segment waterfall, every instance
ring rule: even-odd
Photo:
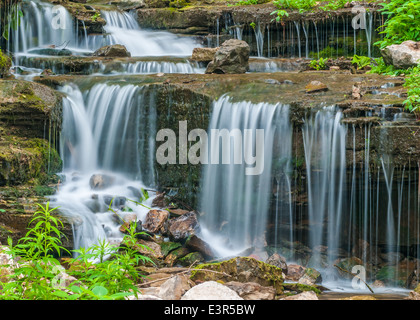
[[[263,247],[269,208],[270,195],[273,182],[271,177],[274,175],[282,189],[287,184],[291,154],[291,143],[292,131],[289,119],[289,106],[280,104],[273,105],[266,103],[254,104],[246,101],[240,102],[232,102],[228,96],[224,96],[214,103],[209,129],[226,129],[233,134],[235,130],[243,131],[250,128],[254,135],[257,129],[264,129],[264,150],[263,154],[264,170],[260,175],[245,175],[246,166],[243,162],[222,164],[209,164],[204,166],[203,173],[201,200],[201,207],[204,214],[202,222],[204,229],[203,234],[219,255],[224,256],[251,247]],[[243,148],[250,148],[246,144]],[[213,139],[212,144],[217,142]]]
[[[13,46],[12,51],[25,54],[32,53],[39,55],[39,50],[33,50],[53,47],[60,49],[66,48],[75,53],[90,53],[105,45],[118,44],[124,45],[133,56],[190,56],[194,48],[201,46],[188,37],[183,38],[169,32],[141,30],[135,17],[135,12],[102,11],[101,15],[106,22],[103,35],[88,35],[85,28],[79,32],[78,23],[63,6],[35,1],[26,1],[20,6],[23,13],[19,27],[12,32]]]
[[[334,253],[340,246],[339,239],[343,210],[343,206],[346,165],[345,151],[346,137],[346,127],[340,123],[342,114],[333,107],[326,107],[306,119],[302,132],[304,145],[307,174],[308,202],[308,216],[310,228],[309,233],[309,241],[311,249],[323,245],[328,245],[329,259],[330,263],[335,258]],[[318,262],[320,257],[315,255],[314,260]]]
[[[64,182],[58,193],[52,198],[53,206],[60,206],[60,210],[74,225],[74,248],[88,247],[102,239],[117,243],[122,237],[119,228],[118,217],[107,210],[111,200],[114,199],[115,210],[120,210],[119,215],[122,219],[131,210],[141,221],[149,209],[133,204],[130,200],[138,201],[141,196],[140,189],[154,185],[154,141],[156,120],[155,101],[154,93],[147,93],[147,89],[130,85],[123,86],[103,84],[96,84],[91,89],[81,92],[79,88],[73,85],[66,85],[60,90],[67,95],[63,100],[63,120],[60,144],[60,154],[63,161],[63,170]],[[96,173],[105,183],[99,188],[93,188],[91,179]]]
[[[204,73],[205,68],[201,67],[197,62],[192,62],[188,61],[182,62],[155,61],[138,61],[138,62],[126,64],[125,67],[126,73],[133,74],[139,74],[164,73],[179,73],[183,74]]]

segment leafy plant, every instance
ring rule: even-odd
[[[337,10],[341,8],[344,8],[347,3],[351,2],[352,1],[344,0],[333,0],[331,1],[330,1],[326,4],[325,5],[320,7],[321,10],[328,11],[333,10]]]
[[[371,58],[364,56],[362,56],[354,55],[352,61],[353,64],[357,64],[356,65],[358,69],[362,69],[370,65],[371,63]]]
[[[418,113],[418,110],[420,106],[420,63],[418,66],[411,69],[405,79],[405,84],[403,86],[407,88],[407,98],[404,102],[405,108],[412,112]]]
[[[380,4],[384,7],[380,11],[386,18],[383,26],[379,28],[383,30],[379,33],[384,35],[383,39],[374,44],[378,45],[382,48],[394,44],[399,44],[407,40],[420,41],[420,1],[418,0],[411,1],[397,0],[393,0]]]
[[[7,253],[11,255],[14,260],[19,259],[19,266],[14,269],[14,274],[10,276],[10,280],[5,284],[0,292],[0,299],[21,299],[40,300],[51,299],[54,295],[53,293],[59,289],[54,286],[54,281],[62,269],[61,265],[54,255],[60,256],[62,251],[68,251],[60,245],[63,234],[58,228],[64,224],[58,218],[53,216],[53,211],[57,208],[49,208],[49,202],[44,206],[38,204],[39,208],[35,213],[29,224],[31,226],[25,236],[14,246],[10,237],[8,240],[9,249]]]
[[[311,60],[310,64],[309,65],[311,68],[319,71],[320,70],[324,70],[328,67],[326,67],[326,63],[328,60],[321,57],[319,60]]]

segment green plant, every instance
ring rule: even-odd
[[[384,7],[380,11],[386,18],[383,26],[379,28],[383,30],[379,33],[384,35],[383,39],[374,44],[378,45],[382,48],[394,44],[399,44],[407,40],[420,41],[420,1],[418,0],[409,1],[401,0],[393,0],[380,4]]]
[[[420,63],[418,66],[410,69],[407,76],[406,76],[404,85],[407,89],[407,98],[404,102],[405,108],[412,112],[418,113],[418,111],[420,104]]]
[[[0,291],[0,299],[21,299],[40,300],[52,299],[55,291],[60,290],[55,285],[58,274],[61,272],[62,268],[59,262],[54,256],[60,256],[63,251],[68,251],[60,245],[63,234],[58,228],[63,226],[62,222],[58,218],[53,216],[53,211],[57,208],[49,208],[49,202],[44,206],[38,204],[39,208],[35,213],[29,224],[30,228],[24,237],[14,246],[10,237],[8,241],[9,248],[7,253],[11,255],[14,260],[19,258],[19,266],[14,269],[14,273],[10,277],[9,281],[5,283]]]
[[[328,67],[326,67],[326,63],[328,60],[321,57],[319,60],[311,60],[310,65],[309,63],[310,68],[320,71],[318,70],[324,70]]]
[[[371,63],[371,58],[364,56],[362,56],[354,55],[351,63],[356,65],[358,69],[362,69],[370,65]]]
[[[96,12],[91,16],[91,20],[94,22],[98,20],[97,19],[101,16],[101,13],[100,12]]]
[[[326,11],[337,10],[345,7],[345,5],[352,1],[344,0],[333,0],[331,1],[330,1],[323,6],[320,7],[320,9]]]

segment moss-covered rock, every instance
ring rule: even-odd
[[[180,248],[182,246],[180,243],[172,242],[163,242],[159,245],[161,246],[161,250],[162,254],[166,257],[169,253],[176,249]]]
[[[255,282],[263,286],[273,286],[276,290],[277,295],[283,293],[283,280],[282,269],[255,259],[248,257],[237,257],[226,261],[215,263],[202,264],[196,267],[196,269],[205,269],[203,270],[194,270],[191,274],[190,278],[194,281],[220,281],[227,282],[231,281],[248,282]],[[218,271],[216,272],[209,272],[205,270]]]
[[[179,263],[183,266],[189,267],[190,266],[195,263],[199,263],[204,261],[204,258],[201,253],[197,252],[192,252],[179,259],[178,260]]]
[[[10,69],[12,65],[12,63],[11,59],[0,50],[0,78],[2,78],[8,74]]]

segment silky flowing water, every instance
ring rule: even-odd
[[[251,154],[255,155],[259,146],[255,144],[257,130],[264,130],[263,171],[258,175],[245,175],[249,165],[242,159],[235,159],[235,144],[228,155],[234,162],[203,165],[199,198],[201,235],[221,258],[236,255],[251,247],[262,253],[268,247],[284,256],[291,262],[306,264],[320,270],[324,278],[323,285],[338,291],[365,292],[366,288],[354,291],[349,280],[343,281],[333,277],[334,264],[340,259],[353,257],[352,249],[362,241],[368,242],[370,247],[363,257],[374,264],[380,252],[415,257],[420,257],[419,168],[394,167],[391,155],[382,150],[379,167],[372,167],[370,163],[371,126],[364,126],[365,143],[363,161],[356,166],[356,126],[344,124],[342,111],[334,105],[322,106],[306,112],[299,131],[291,119],[291,106],[286,104],[254,103],[225,95],[213,102],[208,131],[215,129],[241,133],[248,129],[253,139]],[[140,201],[142,188],[151,190],[156,187],[155,137],[157,130],[156,93],[153,88],[136,84],[110,84],[105,78],[88,86],[69,84],[58,89],[64,94],[62,124],[60,139],[60,155],[63,161],[63,182],[58,193],[50,199],[72,221],[75,248],[88,247],[103,240],[118,244],[122,237],[119,227],[125,215],[134,214],[143,221],[149,209],[130,200]],[[14,65],[38,73],[47,67],[58,73],[66,73],[37,50],[54,46],[58,49],[68,48],[76,56],[87,56],[103,45],[124,44],[133,57],[153,57],[124,64],[123,70],[115,73],[143,74],[158,73],[204,73],[204,66],[188,61],[173,61],[174,58],[188,58],[199,44],[190,37],[182,37],[168,32],[141,30],[133,12],[102,11],[101,15],[106,22],[104,35],[88,35],[63,8],[65,29],[51,29],[54,7],[50,4],[28,0],[21,6],[25,17],[7,45],[15,54]],[[221,27],[233,37],[254,42],[259,61],[251,64],[254,72],[278,72],[282,67],[267,57],[318,57],[324,50],[330,50],[332,56],[355,54],[374,55],[372,44],[377,36],[374,31],[378,16],[366,13],[367,29],[356,33],[349,27],[350,21],[347,17],[336,17],[324,23],[312,21],[289,21],[281,31],[258,22],[250,33],[235,22],[233,17],[225,14],[223,19],[216,21],[217,38],[208,38],[209,46],[220,45]],[[303,142],[304,163],[297,163],[292,146],[297,141]],[[110,183],[101,188],[92,188],[91,178],[98,174]],[[300,254],[303,242],[311,252],[311,260],[305,261]],[[384,293],[404,291],[390,287],[379,290]],[[106,74],[101,64],[98,69],[85,73]],[[151,197],[144,204],[150,208],[154,193],[150,190]],[[396,268],[395,278],[407,271]],[[305,206],[299,205],[300,198],[305,198]],[[210,146],[219,142],[210,139]],[[46,58],[41,62],[34,58]],[[244,136],[239,136],[238,144]]]

